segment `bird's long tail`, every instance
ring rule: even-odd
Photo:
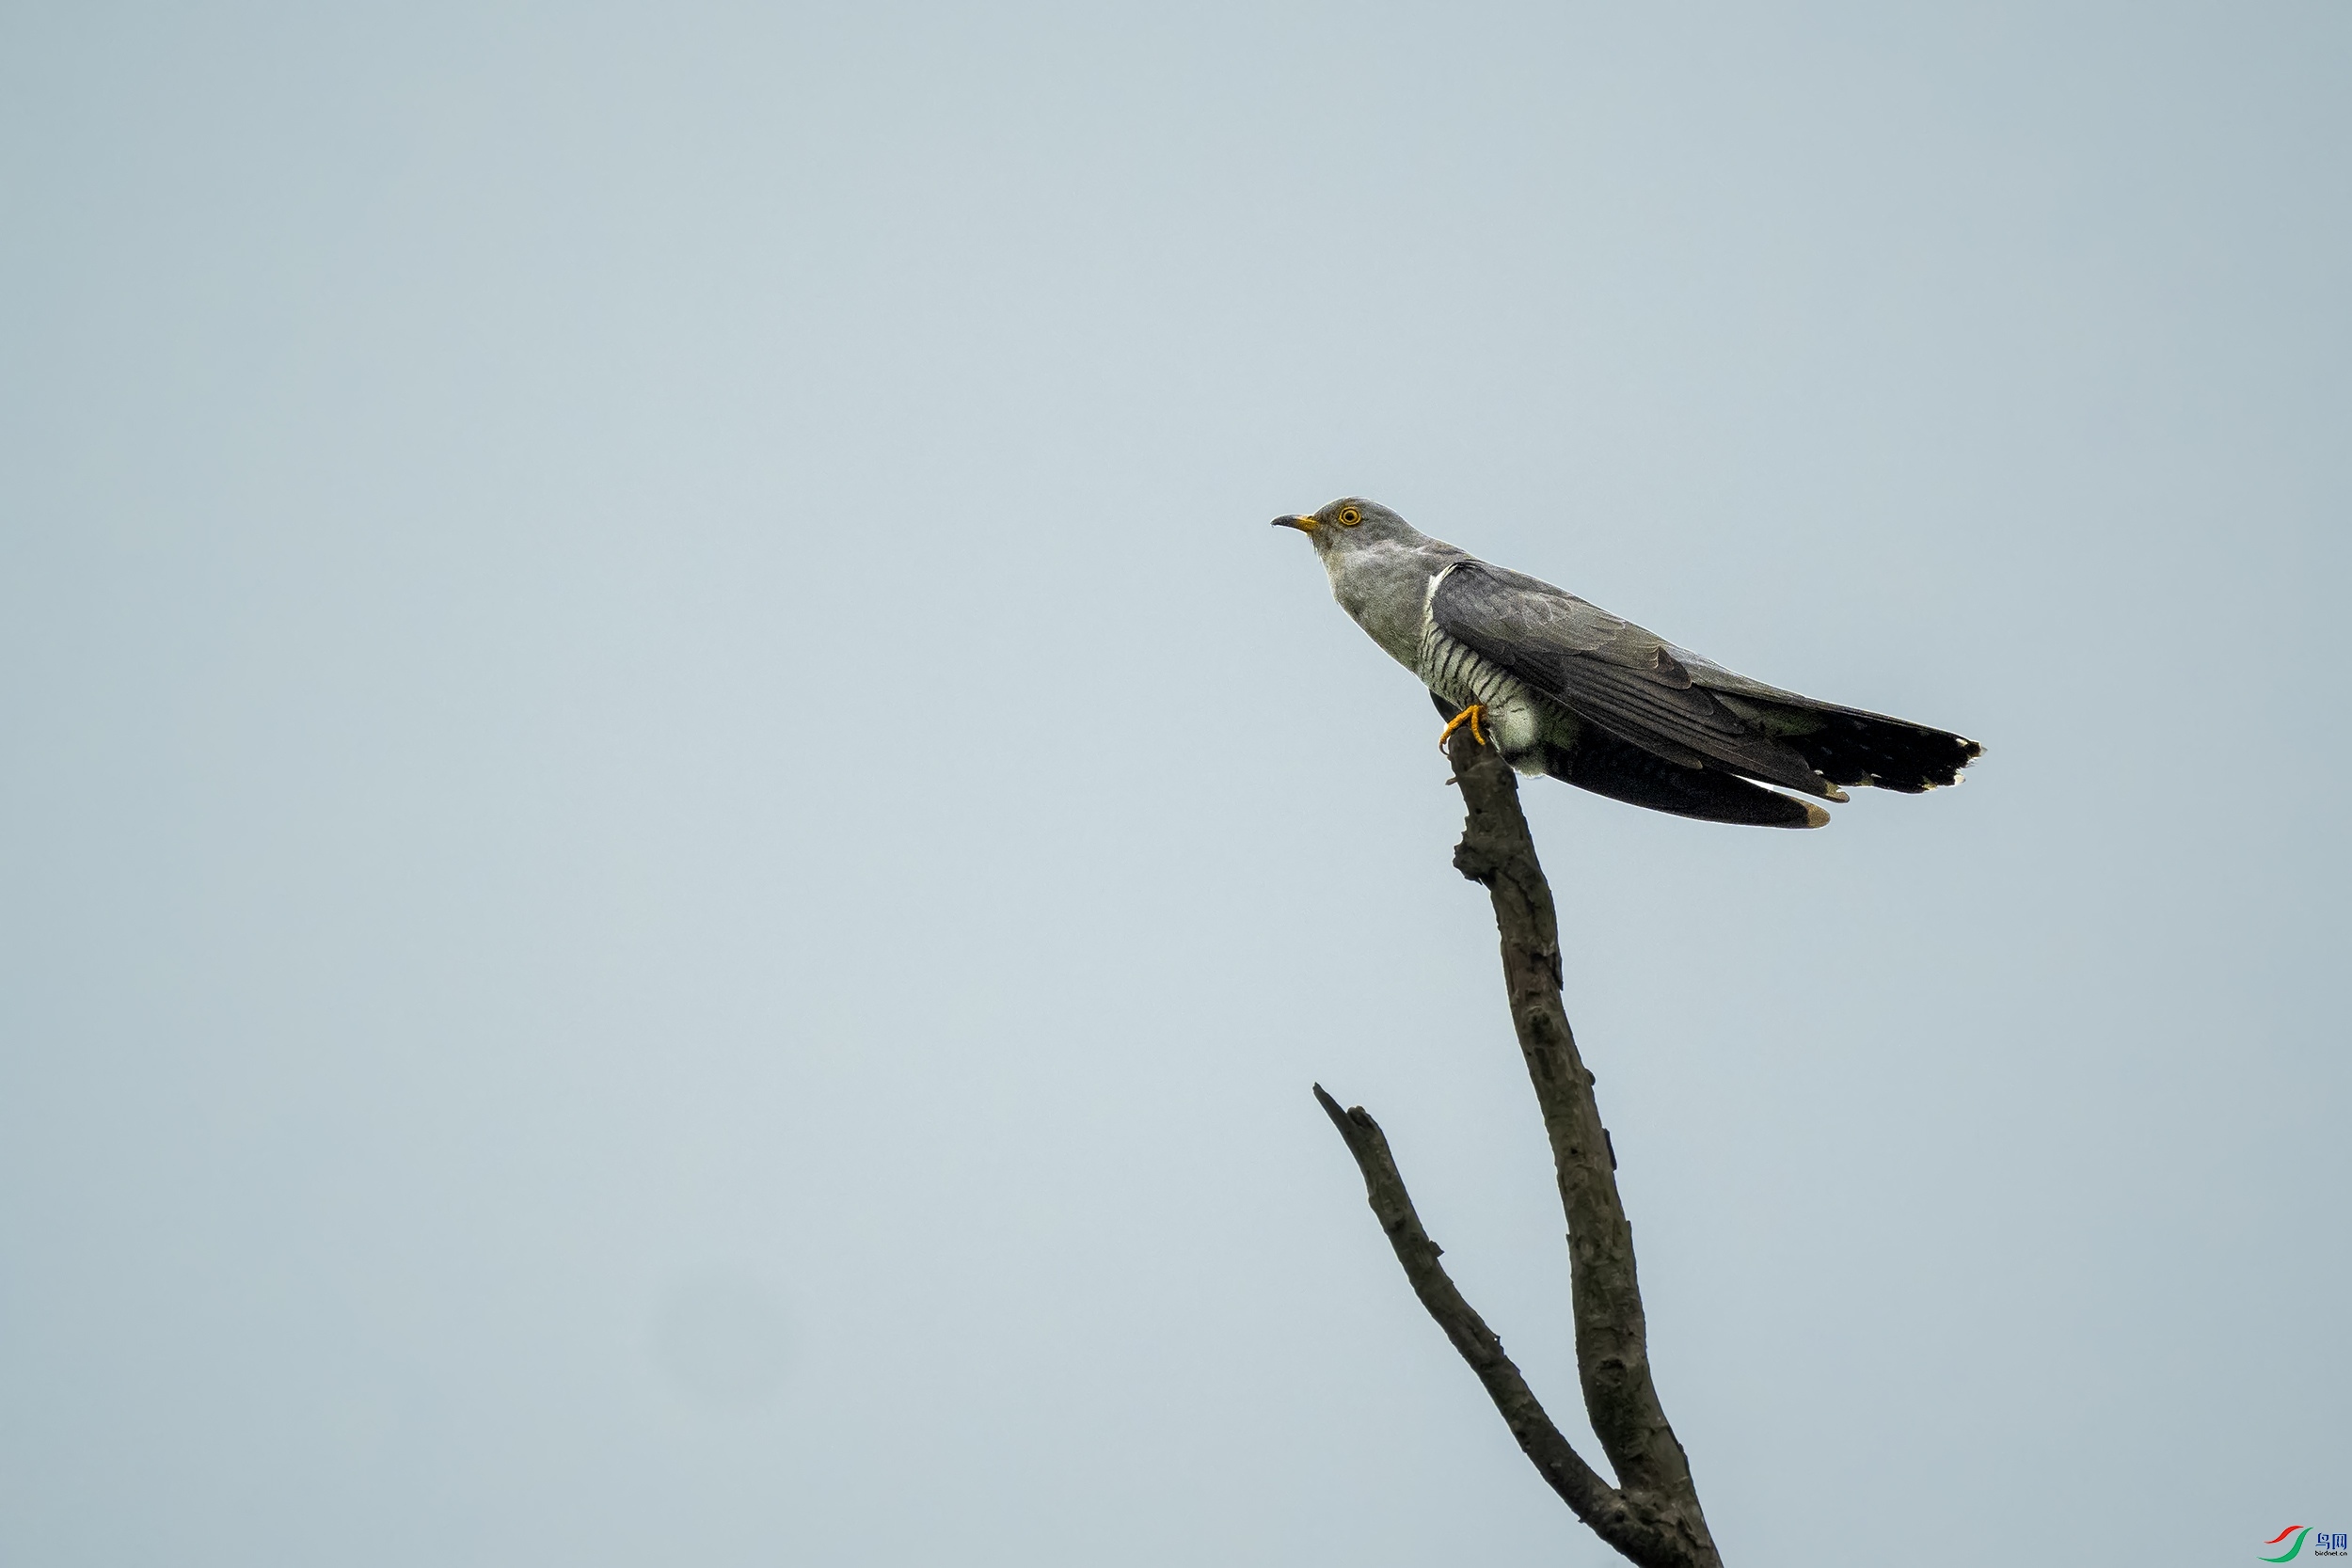
[[[1713,694],[1724,706],[1795,750],[1834,785],[1868,785],[1913,794],[1958,783],[1962,769],[1982,752],[1980,744],[1961,736],[1888,716],[1817,702],[1789,692],[1766,696],[1716,689]]]
[[[1735,824],[1808,829],[1827,825],[1830,814],[1815,803],[1724,772],[1689,767],[1656,755],[1595,727],[1587,729],[1572,749],[1547,748],[1546,770],[1550,776],[1593,792],[1642,807],[1688,817]]]

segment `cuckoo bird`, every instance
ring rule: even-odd
[[[1982,750],[1976,740],[1899,719],[1819,701],[1742,676],[1539,579],[1490,564],[1418,531],[1377,502],[1351,497],[1273,523],[1306,532],[1327,570],[1336,600],[1372,639],[1426,686],[1446,722],[1440,744],[1463,725],[1523,773],[1549,775],[1597,794],[1661,812],[1719,822],[1799,828],[1821,827],[1830,816],[1816,800],[1845,801],[1850,784],[1916,793],[1953,784]]]

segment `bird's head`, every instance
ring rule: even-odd
[[[1416,543],[1422,537],[1400,516],[1381,504],[1359,498],[1342,498],[1311,514],[1283,515],[1273,519],[1273,526],[1297,529],[1308,535],[1320,556],[1380,543]]]

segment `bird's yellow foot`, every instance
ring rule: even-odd
[[[1483,704],[1473,703],[1453,717],[1446,724],[1440,736],[1438,745],[1441,752],[1455,731],[1467,723],[1470,729],[1474,741],[1483,746],[1487,743],[1480,726],[1486,711]]]

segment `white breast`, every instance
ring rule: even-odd
[[[1541,741],[1548,705],[1523,682],[1470,648],[1438,629],[1425,605],[1415,672],[1431,690],[1461,708],[1477,703],[1486,707],[1486,726],[1503,753],[1524,771],[1542,772]]]

